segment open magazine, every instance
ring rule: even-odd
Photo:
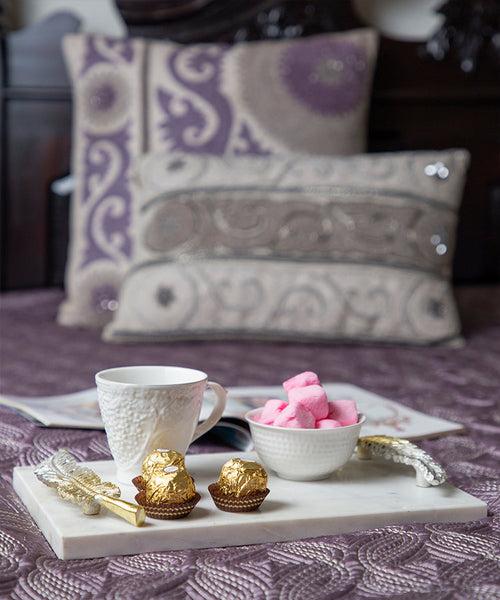
[[[464,431],[464,427],[460,424],[418,412],[401,404],[350,384],[323,384],[330,400],[341,399],[352,399],[356,401],[359,411],[368,417],[362,429],[362,435],[385,434],[414,440]],[[46,427],[99,429],[103,428],[97,401],[97,391],[95,387],[87,390],[65,395],[42,397],[21,397],[0,395],[0,405],[8,406]],[[229,437],[237,436],[235,446],[243,448],[246,429],[244,414],[251,409],[261,406],[270,398],[287,398],[282,386],[228,387],[228,400],[222,422],[217,431],[219,436],[230,442]],[[206,400],[203,405],[199,420],[204,420],[211,412],[210,392],[207,392]],[[251,441],[248,435],[247,442]]]

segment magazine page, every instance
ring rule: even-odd
[[[463,425],[415,411],[396,402],[350,384],[323,384],[330,400],[341,399],[352,399],[356,401],[359,412],[365,414],[367,419],[362,429],[362,435],[384,434],[415,440],[464,430]],[[103,428],[97,403],[97,392],[94,388],[70,394],[46,397],[26,397],[0,396],[0,404],[13,408],[48,427],[59,427],[99,429]],[[223,416],[242,419],[247,411],[263,405],[270,398],[286,398],[283,388],[279,386],[254,386],[252,387],[229,387],[227,405]],[[200,420],[207,418],[211,411],[210,392],[207,392],[205,401],[200,414]]]

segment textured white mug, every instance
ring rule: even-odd
[[[225,407],[227,393],[218,383],[210,382],[204,372],[192,369],[170,366],[132,366],[103,370],[96,374],[95,379],[97,387],[99,405],[109,445],[117,470],[117,477],[120,482],[130,484],[133,477],[140,474],[142,462],[148,453],[158,448],[172,449],[184,454],[190,443],[212,428],[220,419]],[[206,421],[198,425],[204,392],[207,386],[213,390],[216,400],[212,413]]]

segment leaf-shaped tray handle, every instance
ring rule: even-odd
[[[80,506],[84,514],[89,515],[99,514],[101,505],[118,516],[135,526],[141,526],[145,520],[145,511],[141,506],[119,499],[121,492],[119,487],[110,482],[103,481],[99,475],[88,467],[81,465],[67,449],[62,448],[35,467],[34,472],[37,478],[46,485],[57,490],[60,497]]]
[[[378,457],[398,463],[402,463],[411,466],[415,469],[416,477],[416,485],[420,487],[428,487],[442,485],[447,479],[446,474],[442,466],[433,459],[428,453],[409,441],[404,439],[389,436],[379,435],[374,436],[367,436],[359,438],[357,446],[357,455],[359,459],[364,460],[370,459],[374,457]]]

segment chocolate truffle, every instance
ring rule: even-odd
[[[209,491],[217,507],[221,510],[229,512],[250,512],[258,509],[269,492],[267,488],[267,473],[261,465],[255,462],[236,458],[228,461],[223,465],[217,482],[213,483],[209,486]]]
[[[193,498],[196,493],[196,489],[193,479],[185,468],[184,457],[178,452],[171,450],[163,450],[159,449],[149,454],[143,462],[142,469],[142,476],[145,486],[145,499],[148,504],[155,504],[160,505],[178,503],[187,501]]]
[[[236,458],[237,459],[231,459],[225,463],[221,469],[218,481],[218,485],[221,492],[239,497],[247,495],[251,493],[265,491],[267,487],[267,473],[261,465],[252,461],[248,461]]]
[[[134,478],[133,483],[140,492],[136,496],[136,501],[144,507],[147,515],[154,518],[167,519],[180,518],[188,515],[200,499],[195,487],[194,481],[185,466],[183,455],[173,450],[158,449],[148,455],[143,462],[142,469],[142,475]]]

